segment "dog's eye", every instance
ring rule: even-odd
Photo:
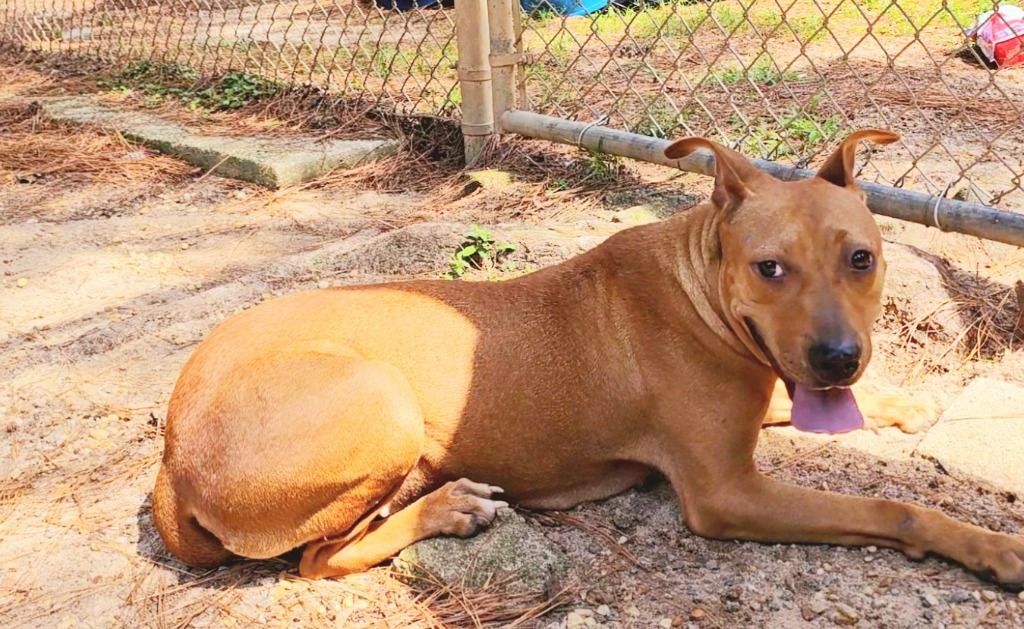
[[[873,256],[869,251],[863,250],[856,250],[851,257],[851,265],[854,269],[862,271],[870,269],[873,264]]]
[[[757,263],[757,269],[761,276],[768,278],[780,278],[784,276],[785,272],[781,264],[773,260],[768,260]]]

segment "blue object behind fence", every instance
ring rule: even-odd
[[[580,16],[596,12],[608,6],[610,0],[521,0],[521,7],[528,12],[546,9],[562,15],[573,16]],[[385,9],[405,11],[415,8],[425,8],[435,6],[444,3],[449,6],[451,1],[437,0],[374,0],[376,6]]]
[[[521,0],[521,5],[524,10],[528,12],[546,9],[551,10],[561,15],[576,16],[585,15],[596,12],[604,8],[609,4],[609,0]]]

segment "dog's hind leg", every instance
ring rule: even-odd
[[[358,537],[350,535],[337,539],[329,539],[309,543],[303,553],[299,569],[300,575],[307,578],[319,578],[344,575],[363,571],[387,559],[408,546],[420,540],[437,535],[444,534],[468,537],[492,522],[498,509],[508,505],[504,502],[492,500],[493,493],[501,492],[500,488],[461,479],[445,485],[394,514],[369,524]]]
[[[189,565],[202,568],[212,568],[220,565],[233,556],[214,535],[200,525],[195,517],[186,511],[183,502],[175,490],[166,469],[161,465],[152,497],[154,522],[168,550],[174,555]]]

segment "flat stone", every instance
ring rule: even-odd
[[[305,182],[339,168],[349,168],[395,152],[399,146],[396,140],[319,140],[313,137],[261,137],[205,136],[190,127],[151,114],[113,109],[86,96],[45,100],[40,105],[51,118],[59,121],[94,125],[118,131],[125,138],[207,170],[214,169],[216,175],[252,182],[271,189],[277,189]]]
[[[996,380],[979,378],[971,382],[928,432],[917,448],[917,454],[939,462],[946,470],[975,476],[1000,488],[1024,495],[1024,450],[1012,446],[1024,442],[1024,388]]]
[[[660,219],[657,214],[651,206],[645,205],[637,205],[613,213],[611,218],[612,222],[621,223],[627,225],[638,225],[656,222]]]
[[[503,510],[490,528],[473,537],[464,539],[445,536],[431,538],[417,543],[403,550],[394,561],[395,568],[404,574],[419,575],[426,572],[445,584],[465,586],[472,589],[481,587],[489,580],[510,578],[506,588],[513,591],[540,592],[551,583],[566,579],[571,568],[571,563],[561,550],[537,530],[529,525],[522,516],[509,510]]]
[[[513,178],[510,172],[501,170],[491,169],[486,169],[468,172],[467,171],[466,176],[470,181],[467,185],[467,192],[483,188],[489,190],[500,190],[509,188],[513,182]]]

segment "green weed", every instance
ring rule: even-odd
[[[787,156],[802,155],[815,152],[820,146],[836,137],[842,130],[842,119],[836,115],[824,118],[812,113],[793,112],[786,116],[778,123],[771,121],[760,121],[747,131],[742,143],[744,152],[770,159]],[[747,124],[739,120],[733,120],[733,126],[743,131]]]
[[[504,257],[515,250],[515,245],[509,242],[497,243],[491,233],[478,225],[473,224],[469,231],[464,234],[465,240],[454,254],[450,264],[450,269],[443,275],[447,279],[453,280],[462,278],[472,269],[485,269],[492,270],[500,265]]]
[[[100,80],[100,86],[122,92],[138,92],[142,94],[144,105],[157,107],[169,98],[178,99],[192,109],[220,110],[237,109],[270,95],[279,89],[278,85],[265,78],[244,72],[228,72],[215,83],[204,86],[198,85],[199,75],[194,69],[178,64],[159,64],[146,61],[140,61],[128,65],[125,69],[108,80]]]

